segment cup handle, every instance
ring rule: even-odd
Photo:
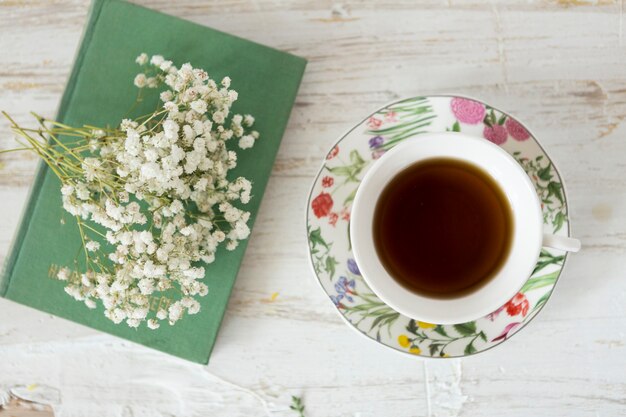
[[[554,249],[561,250],[569,252],[578,252],[581,248],[581,242],[577,239],[564,236],[560,236],[549,234],[543,234],[543,246],[548,247]]]

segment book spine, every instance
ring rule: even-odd
[[[25,235],[29,225],[30,219],[37,203],[42,184],[48,171],[47,165],[42,161],[39,162],[32,186],[30,190],[22,216],[7,257],[0,272],[0,297],[6,297],[9,289],[14,267],[18,259]],[[58,121],[64,121],[66,111],[72,98],[78,75],[82,66],[83,58],[89,46],[95,25],[98,20],[102,9],[107,0],[93,0],[91,4],[89,14],[90,18],[82,34],[82,40],[75,56],[73,69],[67,81],[65,90],[58,109],[56,119]]]

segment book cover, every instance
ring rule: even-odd
[[[239,98],[233,106],[233,112],[253,114],[256,120],[255,127],[261,135],[253,149],[238,153],[238,164],[232,173],[233,177],[243,176],[253,181],[253,196],[245,209],[251,212],[250,227],[254,224],[261,200],[306,64],[304,59],[177,18],[118,0],[95,0],[59,110],[57,120],[69,125],[117,126],[122,118],[152,112],[158,104],[158,91],[146,96],[133,108],[138,92],[133,85],[134,76],[140,71],[134,60],[140,53],[159,54],[179,65],[189,62],[195,67],[205,69],[214,80],[228,75],[233,80],[231,87],[239,92]],[[219,250],[214,263],[207,265],[205,282],[210,288],[208,296],[200,298],[201,310],[199,314],[186,317],[174,326],[165,325],[154,331],[143,326],[137,329],[130,328],[124,324],[116,325],[104,317],[102,307],[91,310],[65,293],[63,282],[54,279],[60,267],[71,267],[82,244],[73,218],[62,209],[59,180],[42,162],[37,172],[19,229],[0,278],[0,296],[114,335],[199,363],[207,363],[247,244],[244,240],[235,251]],[[170,303],[166,293],[152,296],[149,309],[156,311]]]

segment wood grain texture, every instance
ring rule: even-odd
[[[140,4],[306,57],[309,63],[210,365],[199,367],[0,299],[0,388],[36,383],[45,388],[59,416],[294,416],[288,408],[290,394],[303,395],[309,417],[354,416],[609,416],[626,415],[626,240],[626,76],[623,1],[469,1],[402,0],[333,2],[310,0],[230,0],[215,2],[141,0]],[[338,136],[375,108],[398,97],[451,91],[479,97],[522,118],[556,161],[567,186],[573,231],[583,242],[584,250],[570,259],[556,293],[538,319],[502,347],[464,360],[426,362],[396,354],[368,341],[345,326],[311,276],[306,256],[303,218],[306,194],[324,154]],[[0,106],[24,122],[31,110],[50,116],[55,114],[89,5],[79,0],[0,0]],[[0,258],[6,255],[35,170],[36,160],[26,153],[0,157]],[[0,149],[15,145],[6,122],[0,120]]]

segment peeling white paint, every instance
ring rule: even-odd
[[[428,413],[428,417],[456,417],[460,415],[463,406],[469,397],[463,393],[461,388],[462,372],[462,367],[461,360],[457,359],[451,360],[426,360],[423,362],[427,395]]]

